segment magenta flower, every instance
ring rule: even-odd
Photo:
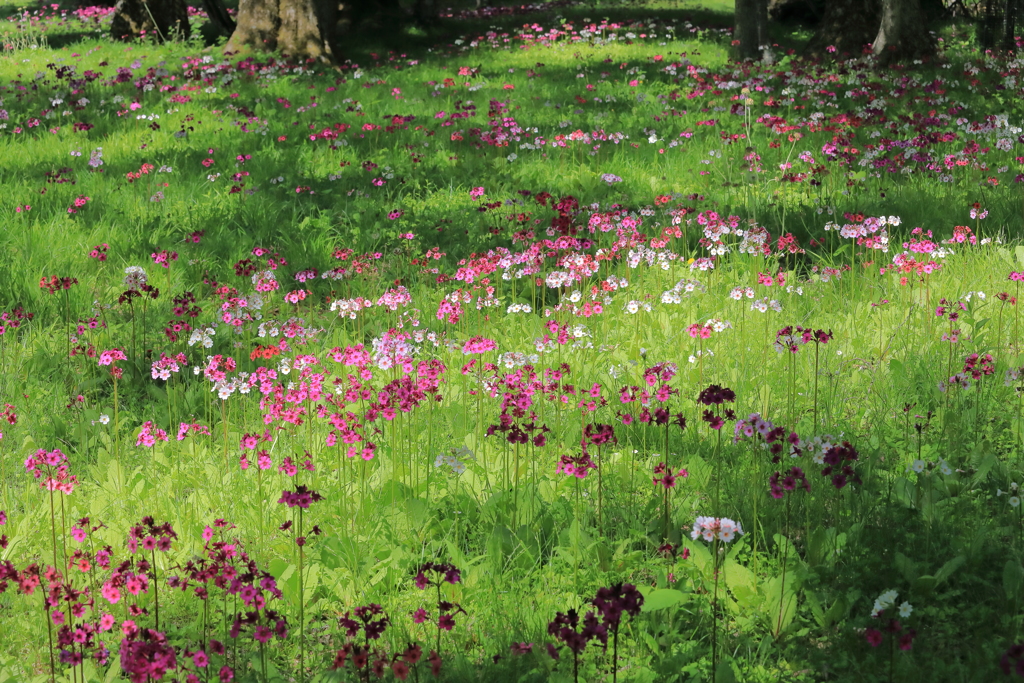
[[[463,353],[467,355],[472,354],[483,353],[497,349],[497,345],[494,341],[481,336],[476,336],[469,339],[463,346]]]
[[[688,471],[685,469],[680,469],[676,474],[666,467],[665,463],[659,462],[654,468],[654,475],[662,475],[653,477],[653,484],[662,486],[667,489],[674,488],[678,478],[688,478]]]
[[[799,487],[804,489],[805,491],[810,492],[810,485],[803,470],[799,467],[793,466],[788,473],[784,475],[777,471],[772,474],[769,481],[770,489],[770,494],[773,498],[782,499],[787,491],[793,492]]]
[[[285,490],[277,503],[286,505],[290,508],[297,507],[304,509],[308,509],[311,503],[323,500],[323,496],[316,492],[309,489],[304,485],[299,485],[294,492]]]
[[[119,360],[127,360],[127,357],[123,351],[118,348],[103,351],[99,354],[98,363],[101,366],[107,366]]]

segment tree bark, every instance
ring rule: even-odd
[[[1021,0],[1005,0],[1002,27],[1002,49],[1009,51],[1015,50],[1016,46],[1015,36],[1017,27],[1018,15],[1020,11]]]
[[[733,43],[737,59],[745,61],[750,60],[758,60],[761,56],[761,40],[765,33],[765,25],[767,21],[767,5],[760,0],[735,0],[734,11],[734,22]]]
[[[295,60],[313,59],[331,64],[336,61],[336,49],[334,31],[337,20],[338,4],[329,0],[240,0],[236,27],[225,49],[231,51],[237,51],[244,46],[263,51],[279,51]]]
[[[866,46],[870,45],[877,36],[880,19],[880,0],[830,0],[818,29],[805,50],[809,55],[821,58],[831,57],[845,59],[862,56]]]
[[[878,57],[881,63],[886,64],[896,61],[922,57],[934,53],[934,44],[921,11],[919,0],[882,0],[882,9],[880,26],[872,46],[872,53]]]
[[[234,31],[236,27],[235,21],[230,16],[221,0],[203,0],[203,5],[207,13],[210,20],[221,32],[230,36]]]
[[[111,24],[111,37],[117,40],[129,40],[151,35],[161,42],[177,37],[186,38],[190,37],[190,28],[185,0],[118,0],[114,10],[114,14]]]

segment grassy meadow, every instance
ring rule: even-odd
[[[106,39],[107,7],[1,7],[0,108],[0,683],[35,681],[371,681],[991,681],[1024,675],[1024,524],[1021,505],[1024,370],[1018,300],[1024,275],[1023,59],[978,51],[969,26],[943,26],[935,60],[880,70],[858,56],[821,64],[799,56],[805,28],[777,26],[773,64],[730,63],[730,3],[555,3],[444,11],[433,26],[355,37],[340,69],[264,55],[224,55],[196,9],[192,42],[121,44]]]

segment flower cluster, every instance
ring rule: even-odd
[[[723,427],[726,420],[733,420],[737,417],[731,408],[726,409],[722,413],[718,407],[713,411],[710,407],[721,406],[726,403],[734,403],[736,398],[735,393],[731,389],[712,384],[701,391],[697,399],[698,404],[709,407],[703,411],[702,420],[708,423],[712,429],[719,430]]]
[[[842,489],[849,483],[860,485],[861,479],[853,468],[852,463],[858,461],[859,455],[856,450],[847,440],[838,445],[834,445],[826,450],[822,458],[822,462],[825,466],[821,471],[822,476],[831,476],[833,486],[837,489]]]
[[[686,469],[680,469],[675,473],[667,467],[664,462],[660,462],[655,465],[653,472],[655,476],[651,479],[656,487],[659,485],[666,489],[670,489],[676,487],[677,478],[686,478],[690,475]]]
[[[577,610],[571,609],[567,613],[557,612],[555,618],[548,624],[547,631],[555,640],[568,648],[577,659],[584,651],[588,643],[592,640],[596,640],[603,646],[607,646],[608,634],[607,627],[600,622],[593,611],[588,611],[581,621]],[[548,644],[548,651],[552,658],[559,659],[558,646]]]
[[[114,348],[109,350],[103,351],[98,355],[98,366],[111,366],[110,375],[115,378],[120,378],[123,374],[123,369],[116,365],[116,361],[127,360],[127,356],[122,349]]]
[[[785,475],[777,471],[770,476],[769,483],[771,496],[776,499],[782,499],[787,491],[792,492],[800,488],[804,489],[806,492],[810,493],[810,485],[803,470],[797,466],[793,466]]]
[[[157,441],[168,441],[168,435],[166,431],[154,425],[153,421],[147,421],[143,424],[136,441],[136,446],[153,447]]]
[[[68,458],[59,448],[49,451],[39,449],[25,460],[24,464],[27,471],[31,472],[34,478],[41,481],[39,486],[50,491],[59,491],[65,494],[71,494],[78,482],[75,475],[70,474]]]
[[[695,521],[690,535],[693,540],[700,538],[707,542],[720,541],[724,543],[728,543],[744,533],[739,523],[727,518],[718,518],[707,516],[698,516]]]
[[[69,277],[59,277],[55,275],[47,277],[42,277],[39,284],[40,288],[46,290],[48,293],[53,294],[59,291],[68,290],[74,285],[78,284],[77,278]]]
[[[427,562],[420,566],[414,578],[415,587],[422,590],[432,587],[436,589],[436,604],[438,612],[438,618],[436,624],[439,637],[441,631],[451,631],[455,624],[455,614],[466,614],[465,610],[457,603],[444,599],[442,595],[442,588],[444,584],[454,585],[461,582],[461,574],[459,569],[450,563],[443,563]],[[418,608],[413,615],[413,621],[417,624],[423,623],[431,618],[425,608]]]
[[[130,528],[127,543],[128,550],[132,553],[137,552],[140,547],[144,550],[157,550],[165,553],[171,549],[172,541],[178,538],[169,521],[162,524],[156,524],[154,518],[149,515],[141,519],[140,524]]]
[[[289,508],[295,508],[308,509],[313,502],[318,502],[323,500],[323,496],[304,485],[298,485],[294,491],[283,490],[281,498],[277,502],[285,505]]]
[[[898,638],[898,646],[900,650],[909,651],[917,634],[915,629],[909,628],[904,631],[903,626],[897,618],[890,618],[883,629],[885,633],[891,634],[894,638]],[[872,611],[872,618],[881,618],[886,610],[894,607],[898,594],[895,590],[888,590],[883,593],[875,600]],[[878,647],[883,642],[884,636],[883,632],[874,628],[866,628],[865,633],[865,638],[872,647]],[[899,618],[904,619],[909,617],[913,611],[912,605],[905,600],[898,608]]]
[[[799,326],[787,326],[777,332],[774,348],[779,353],[786,351],[796,354],[800,346],[813,342],[820,345],[828,344],[833,338],[833,331],[816,330]]]

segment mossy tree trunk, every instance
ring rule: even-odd
[[[261,51],[279,51],[295,61],[310,59],[327,63],[336,62],[335,27],[337,22],[338,0],[240,0],[235,29],[225,49],[235,52],[245,47]]]
[[[934,41],[927,27],[927,23],[921,9],[919,0],[882,0],[882,7],[880,25],[872,47],[872,53],[878,57],[883,64],[928,56],[934,52]]]

